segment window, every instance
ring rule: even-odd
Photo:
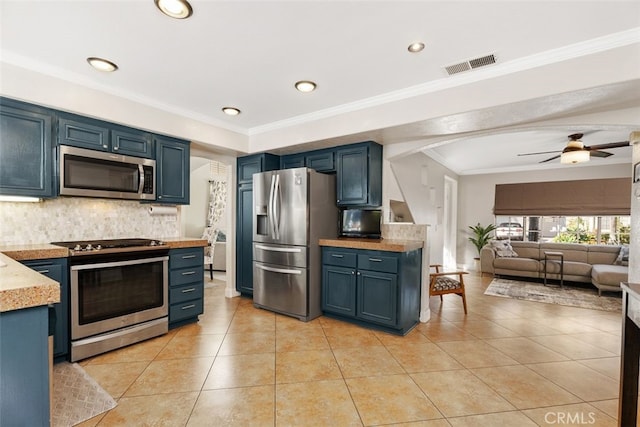
[[[509,216],[496,216],[496,225],[495,238],[502,239],[532,241],[595,244],[628,244],[630,240],[630,216]]]

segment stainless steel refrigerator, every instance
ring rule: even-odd
[[[253,198],[254,206],[253,229],[253,267],[254,281],[253,300],[255,306],[308,321],[321,315],[321,252],[317,241],[322,238],[333,238],[337,236],[338,212],[335,193],[335,176],[322,174],[308,168],[289,169],[253,174]]]

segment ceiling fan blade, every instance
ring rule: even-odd
[[[558,150],[553,150],[555,151],[537,152],[529,153],[525,153],[517,154],[517,156],[526,156],[533,155],[546,154],[557,153],[560,151]]]
[[[611,143],[603,144],[588,146],[584,146],[584,149],[591,151],[594,150],[604,149],[619,148],[629,146],[629,141],[621,141],[619,142],[615,142]]]
[[[562,156],[559,154],[555,156],[539,162],[540,163],[545,163],[559,158]]]
[[[605,158],[610,156],[614,154],[612,153],[607,152],[603,151],[595,150],[590,150],[590,156],[595,157]]]

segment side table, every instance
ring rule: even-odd
[[[544,285],[547,286],[547,279],[548,261],[552,258],[558,258],[560,263],[560,287],[563,288],[563,280],[564,260],[564,256],[563,252],[545,251],[544,254]]]

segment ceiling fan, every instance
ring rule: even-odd
[[[600,150],[604,149],[608,149],[624,147],[629,145],[629,141],[623,141],[589,146],[585,146],[581,140],[583,133],[576,133],[568,136],[569,141],[561,153],[540,162],[538,163],[545,163],[560,158],[562,163],[567,164],[574,164],[589,161],[591,156],[596,157],[605,158],[614,154],[612,153]],[[518,154],[518,156],[523,156],[545,154],[556,153],[559,151],[548,151],[544,152],[539,152]]]

